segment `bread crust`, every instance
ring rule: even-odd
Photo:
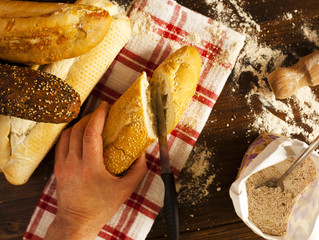
[[[80,94],[82,104],[98,81],[112,62],[118,53],[127,42],[131,35],[130,20],[124,17],[118,19],[112,17],[111,26],[104,39],[98,45],[88,52],[75,59],[71,67],[67,73],[60,74],[61,68],[58,66],[49,67],[51,73],[60,76],[66,76],[65,81],[75,90]],[[25,183],[30,177],[44,157],[55,143],[66,124],[37,123],[26,136],[24,140],[16,147],[16,151],[10,155],[10,159],[4,166],[0,166],[6,178],[11,184],[20,185]],[[112,6],[109,1],[104,1],[107,8]],[[80,1],[85,4],[85,0]],[[3,116],[7,118],[11,117]]]
[[[143,95],[147,91],[148,81],[145,72],[134,83],[112,106],[109,111],[108,117],[107,117],[102,135],[104,152],[104,162],[107,170],[111,173],[115,175],[121,174],[123,172],[142,154],[151,143],[155,141],[156,137],[155,133],[150,129],[147,128],[148,115],[146,117],[147,111],[145,111],[147,103],[143,97]]]
[[[171,116],[166,116],[167,124],[167,135],[171,132],[178,123],[180,118],[186,109],[194,94],[198,83],[201,67],[201,58],[196,48],[189,46],[184,46],[175,52],[163,61],[154,72],[150,84],[150,97],[148,104],[142,103],[142,99],[141,95],[145,94],[142,86],[143,74],[114,104],[111,108],[107,117],[103,134],[104,150],[104,160],[106,168],[110,173],[117,175],[121,174],[130,167],[133,162],[153,143],[156,138],[155,110],[151,98],[155,99],[154,87],[158,81],[161,86],[162,95],[170,95],[166,103],[166,115],[170,114]],[[145,116],[145,109],[143,109],[146,105],[150,105],[151,116]],[[155,130],[151,130],[147,125],[155,125]],[[149,124],[147,121],[153,121]]]
[[[0,64],[0,114],[22,118],[39,122],[62,123],[70,122],[72,120],[77,117],[80,110],[81,103],[79,94],[69,85],[54,75],[24,67],[20,67],[4,64]]]
[[[196,90],[196,89],[200,75],[201,67],[201,58],[196,48],[191,46],[183,46],[165,59],[156,69],[153,74],[150,82],[152,86],[153,91],[152,95],[155,96],[154,91],[154,87],[157,82],[161,85],[168,84],[169,88],[165,90],[161,93],[169,96],[171,95],[172,99],[167,98],[168,104],[167,109],[173,108],[174,116],[170,118],[166,115],[167,123],[167,134],[169,134],[176,126],[191,100]]]
[[[109,28],[111,22],[111,18],[107,11],[93,6],[75,4],[53,3],[18,1],[0,1],[0,58],[8,61],[29,64],[46,64],[68,58],[80,56],[94,47],[103,40]]]

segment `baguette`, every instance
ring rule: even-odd
[[[114,175],[119,175],[126,171],[137,158],[155,141],[157,134],[155,114],[155,85],[159,83],[163,99],[166,99],[164,106],[166,117],[167,135],[175,128],[178,123],[180,118],[194,95],[200,74],[201,66],[201,59],[199,53],[194,47],[184,46],[175,52],[163,61],[154,72],[149,84],[145,73],[118,99],[110,109],[104,128],[102,135],[103,141],[103,148],[104,162],[107,170]]]
[[[111,25],[104,39],[98,45],[88,52],[74,59],[66,59],[44,67],[40,66],[40,69],[44,69],[52,74],[64,79],[66,83],[70,85],[80,95],[81,103],[83,103],[91,91],[115,58],[118,53],[127,42],[131,35],[130,20],[124,16],[112,17]],[[7,121],[11,122],[10,147],[5,151],[10,153],[8,158],[0,162],[0,166],[6,178],[11,184],[20,185],[25,183],[30,177],[39,164],[57,140],[62,130],[67,126],[66,123],[57,124],[47,123],[39,123],[31,121],[31,126],[26,119],[24,122],[26,125],[24,133],[17,136],[19,141],[14,142],[12,136],[14,133],[12,128],[17,119],[11,117],[3,116],[7,118]],[[108,11],[109,8],[114,9],[114,5],[106,0],[99,0],[99,6],[104,6],[103,8]],[[81,4],[92,4],[92,0],[81,0]],[[1,146],[1,141],[4,137],[0,137],[0,148]],[[3,141],[4,144],[8,142]]]
[[[151,109],[150,98],[150,90],[145,71],[141,76],[112,106],[109,111],[105,124],[104,130],[102,134],[103,142],[103,148],[104,162],[107,170],[113,174],[117,175],[123,173],[146,149],[156,138],[156,130],[153,124],[154,122],[154,117]]]
[[[70,86],[60,79],[53,75],[43,72],[24,67],[11,66],[6,64],[0,64],[0,114],[22,118],[39,122],[45,122],[58,123],[69,122],[75,118],[76,118],[80,110],[81,103],[79,94]]]
[[[167,134],[169,134],[177,125],[182,115],[186,109],[194,94],[199,80],[201,68],[201,59],[199,54],[195,47],[185,46],[176,51],[165,59],[155,70],[152,76],[151,82],[152,96],[156,95],[156,84],[159,83],[163,95],[167,95],[167,102],[165,107],[166,111],[166,116]],[[154,96],[152,106],[155,110],[155,97]]]
[[[94,47],[103,40],[109,28],[111,22],[111,18],[108,12],[100,8],[92,6],[75,4],[54,3],[19,1],[0,1],[0,58],[8,61],[29,64],[46,64],[65,59],[80,56]]]

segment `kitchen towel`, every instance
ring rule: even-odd
[[[245,40],[244,36],[205,16],[184,7],[172,0],[136,0],[129,14],[132,25],[133,36],[127,45],[123,48],[90,95],[84,107],[86,113],[93,111],[102,99],[112,104],[140,75],[144,70],[150,76],[155,68],[169,55],[183,45],[191,45],[197,48],[202,58],[202,65],[201,76],[194,96],[178,125],[168,137],[169,152],[173,171],[176,178],[185,164],[191,151],[205,124],[230,74]],[[160,174],[159,150],[156,142],[147,149],[147,160],[148,170],[144,179],[132,195],[120,208],[116,215],[101,230],[96,239],[145,239],[163,205],[164,187]],[[53,220],[57,211],[57,205],[55,189],[55,178],[53,173],[43,191],[43,192],[25,233],[23,239],[43,239],[49,226]]]

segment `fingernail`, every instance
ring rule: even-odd
[[[105,106],[105,107],[109,105],[108,102],[104,101],[103,100],[100,104],[101,106]]]

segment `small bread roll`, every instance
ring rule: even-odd
[[[157,134],[156,124],[155,95],[155,86],[159,83],[164,102],[163,101],[166,117],[167,133],[169,134],[175,127],[178,123],[180,118],[194,95],[200,74],[201,66],[201,59],[199,53],[194,47],[184,46],[175,52],[162,62],[154,72],[149,85],[145,73],[117,100],[111,108],[107,117],[103,132],[104,160],[106,168],[109,172],[115,175],[121,174],[130,167],[133,162],[155,141]]]
[[[7,117],[3,115],[0,115],[0,157],[0,173],[1,171],[1,167],[5,165],[8,161],[10,156],[10,143],[9,136],[11,128],[11,124]]]
[[[164,104],[164,109],[166,109],[166,114],[167,134],[169,134],[176,126],[191,100],[196,90],[201,70],[201,59],[199,54],[195,47],[185,46],[176,51],[168,57],[157,67],[152,76],[151,82],[152,88],[152,96],[155,96],[155,87],[158,81],[161,88],[162,94],[167,96],[166,107]],[[155,109],[154,105],[155,97],[153,99],[153,108]]]
[[[153,125],[154,123],[154,117],[151,109],[150,100],[150,89],[145,71],[141,76],[112,106],[109,111],[105,124],[104,130],[102,135],[103,139],[104,156],[106,169],[113,174],[118,175],[125,171],[146,149],[156,138],[156,130]]]

